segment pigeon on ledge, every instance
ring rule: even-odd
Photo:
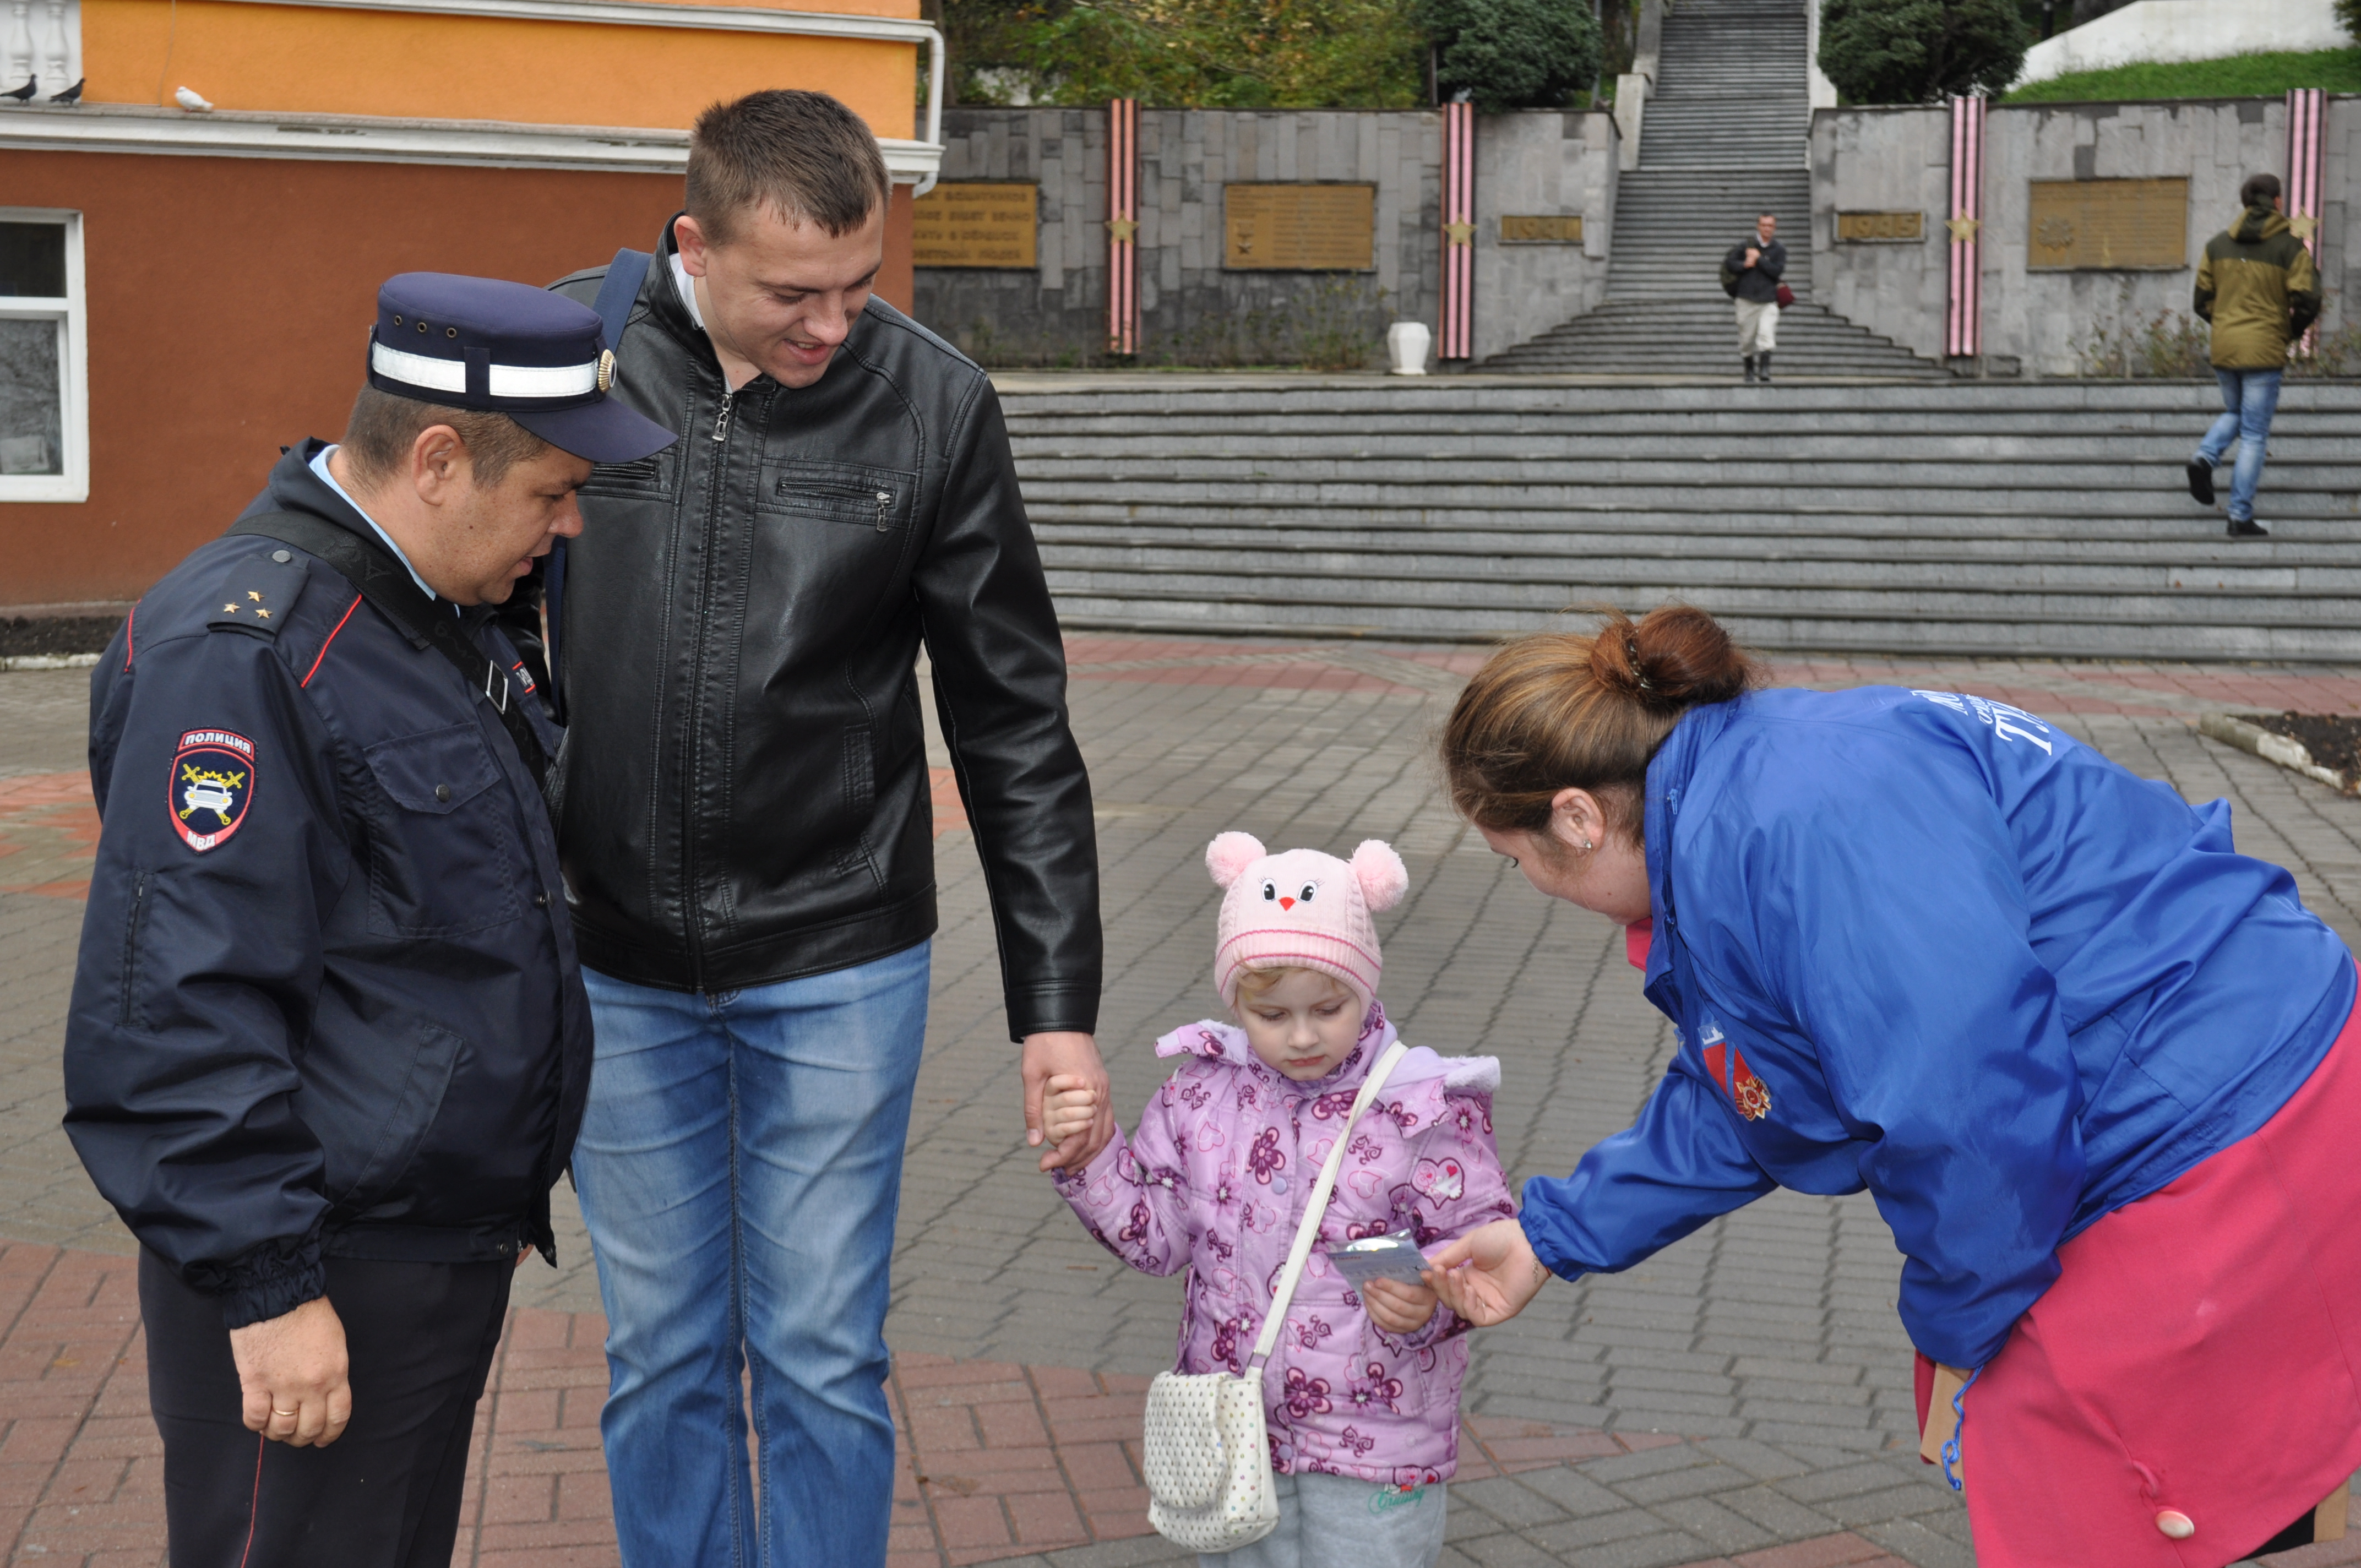
[[[82,79],[62,91],[50,96],[48,102],[67,106],[77,106],[87,79]]]
[[[174,99],[183,109],[194,112],[211,111],[214,105],[193,90],[184,85],[176,89]]]
[[[27,80],[21,87],[1,94],[0,96],[21,103],[29,101],[38,90],[38,76],[28,76]]]

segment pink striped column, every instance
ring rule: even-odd
[[[1946,353],[1953,356],[1972,356],[1981,354],[1981,229],[1982,222],[1982,189],[1986,103],[1980,95],[1950,99],[1950,214],[1946,225],[1949,235],[1949,269],[1947,301]]]
[[[2289,151],[2284,206],[2291,230],[2311,253],[2317,271],[2321,250],[2322,170],[2325,93],[2316,89],[2291,89],[2288,94]],[[2311,356],[2319,331],[2316,323],[2290,350],[2301,357]]]
[[[1442,203],[1443,232],[1440,360],[1466,360],[1472,356],[1475,121],[1473,105],[1465,102],[1444,104],[1444,147]]]
[[[1107,191],[1109,213],[1108,352],[1115,356],[1130,356],[1137,353],[1139,331],[1137,247],[1138,210],[1137,103],[1134,98],[1113,99],[1109,106]]]

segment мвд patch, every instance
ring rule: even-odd
[[[194,729],[181,735],[168,784],[168,805],[175,829],[191,849],[203,853],[223,843],[241,827],[252,800],[255,773],[255,747],[251,740],[237,733],[216,729]]]

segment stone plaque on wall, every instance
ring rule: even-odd
[[[1837,214],[1837,237],[1839,242],[1870,243],[1916,242],[1923,239],[1925,231],[1923,212],[1841,212]]]
[[[920,268],[1035,269],[1038,265],[1038,187],[1031,182],[941,182],[913,204],[913,262]]]
[[[2188,266],[2188,179],[2175,178],[2030,181],[2027,264],[2029,270],[2173,270]]]
[[[1583,217],[1579,214],[1539,214],[1535,215],[1503,215],[1500,221],[1500,242],[1510,244],[1581,244],[1583,240]]]
[[[1370,270],[1374,269],[1374,184],[1252,184],[1232,183],[1224,186],[1224,269],[1267,270]]]

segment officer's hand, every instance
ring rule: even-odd
[[[1042,1114],[1044,1091],[1051,1077],[1071,1077],[1093,1097],[1097,1112],[1086,1124],[1042,1155],[1038,1168],[1044,1171],[1060,1168],[1078,1170],[1091,1161],[1113,1137],[1115,1126],[1108,1078],[1092,1036],[1079,1031],[1027,1035],[1022,1045],[1022,1072],[1027,1146],[1038,1146],[1043,1143]]]
[[[247,1428],[293,1446],[325,1446],[342,1434],[353,1413],[346,1336],[339,1318],[326,1298],[309,1300],[281,1316],[230,1331],[231,1348],[242,1391],[244,1422]]]

